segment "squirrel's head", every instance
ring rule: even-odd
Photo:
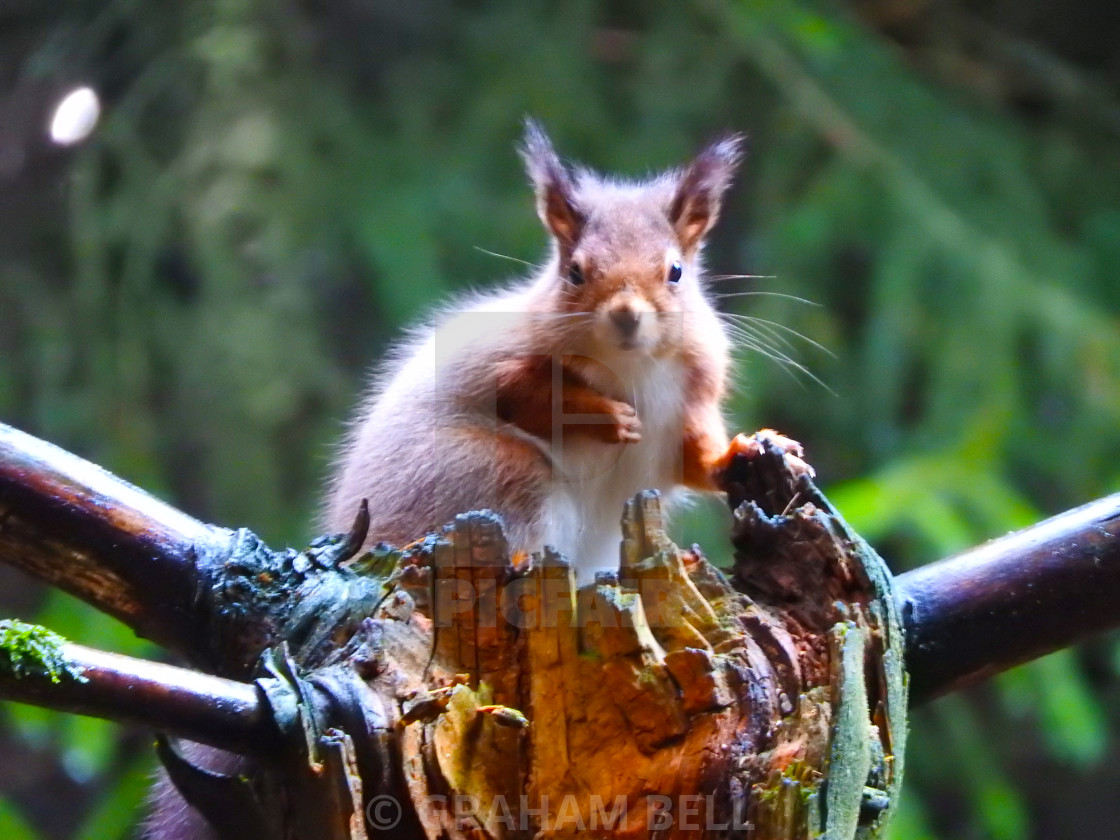
[[[536,195],[538,214],[554,241],[554,258],[547,268],[556,312],[573,315],[571,326],[603,349],[640,350],[656,354],[679,344],[683,314],[709,305],[701,287],[699,255],[705,237],[718,218],[722,198],[741,159],[743,137],[730,134],[708,145],[686,166],[640,183],[604,178],[583,167],[570,169],[560,161],[548,137],[536,122],[528,120],[522,152]]]

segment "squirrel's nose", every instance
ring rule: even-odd
[[[629,307],[619,307],[621,308],[612,309],[609,314],[611,320],[620,333],[625,337],[632,337],[637,331],[640,319],[640,313]]]

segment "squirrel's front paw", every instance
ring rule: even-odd
[[[612,399],[588,388],[573,388],[566,391],[564,403],[565,423],[564,434],[595,439],[609,444],[624,443],[635,443],[641,440],[641,423],[633,406],[628,403]]]
[[[634,407],[623,402],[608,400],[607,404],[609,413],[613,421],[614,440],[610,442],[629,443],[638,443],[641,439],[641,422]]]
[[[815,471],[804,459],[804,451],[800,443],[771,429],[763,429],[751,435],[737,434],[731,441],[727,450],[715,463],[715,470],[719,472],[725,470],[735,456],[744,455],[749,458],[755,458],[762,454],[764,447],[768,445],[781,451],[790,470],[797,475],[806,474],[812,479],[815,475]]]

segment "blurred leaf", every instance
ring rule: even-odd
[[[7,840],[39,840],[40,836],[22,816],[17,807],[5,798],[0,797],[0,836]]]
[[[886,836],[886,840],[936,840],[936,836],[929,827],[928,820],[923,808],[919,797],[904,794],[898,809],[891,819]]]
[[[1029,818],[1024,802],[1001,769],[998,761],[989,748],[982,728],[977,724],[974,712],[958,697],[951,696],[938,701],[935,708],[937,716],[951,737],[955,764],[966,786],[965,790],[987,835],[995,840],[1018,840],[1028,835]]]
[[[1000,677],[998,681],[1011,711],[1021,716],[1029,712],[1037,714],[1041,736],[1051,753],[1061,761],[1080,767],[1092,766],[1104,757],[1109,737],[1109,727],[1103,708],[1092,692],[1071,651],[1066,650],[1054,653],[1037,661],[1022,666]]]
[[[76,715],[60,715],[59,742],[62,746],[62,760],[64,766],[71,778],[86,785],[108,770],[115,757],[116,745],[120,730],[119,725],[95,718]]]
[[[154,762],[151,756],[146,756],[128,767],[101,799],[94,810],[73,835],[74,840],[112,840],[133,836],[133,831],[142,810],[141,806],[151,784]]]

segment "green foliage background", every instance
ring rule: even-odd
[[[45,5],[15,0],[0,7],[0,154],[0,216],[0,419],[77,451],[206,520],[251,527],[274,544],[305,541],[330,453],[371,363],[402,326],[457,289],[501,281],[520,269],[480,248],[533,262],[545,246],[513,147],[527,112],[544,120],[563,152],[601,169],[637,175],[683,161],[705,138],[730,127],[751,134],[751,157],[708,252],[713,272],[765,275],[720,283],[724,307],[793,328],[832,352],[783,333],[786,352],[823,382],[744,349],[733,410],[736,427],[775,426],[804,442],[834,502],[898,569],[921,564],[1120,487],[1120,76],[1106,46],[1119,34],[1093,17],[1110,6],[1080,1],[1054,31],[1043,2],[1023,2],[1015,15],[999,2],[829,4],[812,0],[523,3],[361,0],[184,0],[178,3],[72,0]],[[949,697],[915,714],[906,803],[891,835],[898,840],[1111,837],[1120,815],[1117,735],[1120,649],[1107,640],[1023,667],[968,695]],[[0,711],[0,838],[127,837],[150,765],[146,735],[6,704]],[[0,614],[36,620],[85,643],[143,655],[157,654],[109,620],[9,575],[3,578]],[[47,148],[43,128],[58,95],[80,82],[101,92],[106,112],[94,138],[74,151]],[[702,509],[681,526],[718,553],[719,513]]]

